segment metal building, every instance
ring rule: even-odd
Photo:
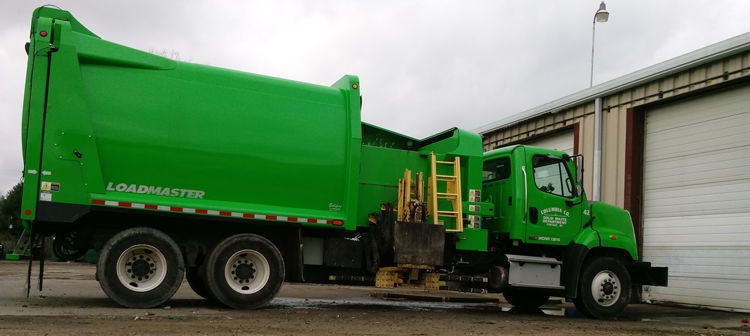
[[[750,33],[746,33],[590,88],[474,130],[484,136],[484,151],[515,144],[525,144],[552,148],[585,155],[585,190],[589,198],[618,206],[631,212],[641,256],[655,265],[670,267],[669,287],[643,288],[642,300],[669,302],[750,313]]]

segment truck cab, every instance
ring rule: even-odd
[[[639,260],[632,221],[627,211],[607,204],[588,200],[583,189],[583,156],[571,156],[565,152],[530,146],[515,145],[484,153],[482,195],[493,203],[494,214],[483,218],[483,227],[499,242],[506,241],[508,246],[504,248],[509,272],[509,286],[503,290],[508,301],[517,306],[539,306],[551,295],[573,298],[579,310],[592,317],[605,318],[616,316],[624,310],[630,298],[631,287],[637,285],[666,285],[667,268],[655,268]]]

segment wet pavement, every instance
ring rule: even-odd
[[[151,314],[211,319],[221,317],[232,319],[240,319],[262,315],[271,320],[292,314],[307,315],[313,314],[333,318],[344,315],[388,315],[399,316],[408,315],[433,325],[436,317],[447,315],[469,316],[478,323],[493,323],[496,319],[527,321],[539,321],[540,325],[548,324],[556,326],[565,321],[572,328],[609,323],[589,319],[582,316],[571,303],[553,300],[539,310],[531,311],[518,311],[504,301],[500,295],[469,294],[407,290],[392,290],[406,295],[437,296],[434,301],[415,301],[403,299],[383,299],[383,290],[377,290],[371,287],[298,284],[286,283],[277,298],[261,311],[239,311],[228,309],[198,297],[185,282],[175,296],[162,307],[149,310]],[[35,316],[89,318],[97,319],[122,318],[131,319],[135,316],[145,316],[146,311],[122,308],[105,296],[94,277],[95,266],[72,263],[47,263],[43,291],[39,292],[32,288],[31,297],[27,299],[21,295],[28,262],[0,261],[0,321],[10,322],[9,317],[29,317],[33,320]],[[640,331],[672,325],[681,330],[699,331],[708,329],[738,332],[742,334],[750,334],[750,327],[740,321],[750,318],[750,314],[695,309],[644,304],[636,304],[630,306],[617,321]],[[441,297],[447,295],[453,300],[471,302],[442,302]],[[14,321],[23,325],[25,319]]]

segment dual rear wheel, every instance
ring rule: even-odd
[[[251,234],[241,234],[230,237],[215,246],[200,266],[185,268],[182,254],[176,243],[168,236],[162,232],[151,228],[133,228],[121,232],[112,237],[102,249],[97,268],[97,277],[104,292],[116,302],[126,307],[137,308],[149,308],[163,304],[174,295],[181,284],[184,274],[191,288],[202,297],[215,300],[229,307],[241,309],[252,309],[260,307],[271,301],[279,291],[284,279],[284,265],[282,257],[277,248],[265,238]]]
[[[111,238],[102,248],[97,265],[97,278],[103,290],[109,297],[122,306],[133,308],[148,308],[160,305],[173,296],[180,286],[183,278],[184,266],[182,254],[176,243],[168,236],[162,232],[151,228],[133,228],[122,231]]]
[[[253,309],[261,307],[269,302],[278,294],[285,276],[283,259],[279,251],[271,242],[264,238],[253,234],[239,234],[226,239],[213,248],[199,270],[203,284],[211,298],[227,306],[238,309]]]

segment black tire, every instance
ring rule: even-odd
[[[192,267],[187,267],[185,271],[185,276],[188,283],[192,290],[198,295],[206,299],[212,299],[212,298],[204,280],[205,277],[200,272],[206,273],[202,266],[194,266]]]
[[[526,310],[535,310],[545,304],[549,299],[550,295],[542,291],[531,289],[509,287],[502,292],[504,297],[510,304],[519,309]]]
[[[278,293],[284,280],[285,272],[283,259],[280,252],[269,240],[254,234],[240,234],[228,238],[220,243],[213,249],[205,263],[206,267],[205,273],[206,283],[212,297],[228,307],[239,309],[253,309],[261,307],[271,301]],[[238,267],[228,267],[238,265],[237,259],[241,263]],[[244,254],[240,251],[251,251]],[[239,282],[244,280],[246,285]]]
[[[97,277],[102,288],[107,295],[120,305],[131,308],[151,308],[162,304],[172,297],[181,285],[185,269],[182,255],[176,243],[168,236],[162,232],[151,228],[130,228],[118,233],[105,244],[101,251],[97,265]],[[154,261],[146,262],[145,267],[150,263],[151,268],[145,270],[144,280],[155,287],[142,292],[146,287],[139,287],[135,280],[127,285],[118,275],[118,265],[124,253],[137,246],[149,246],[157,251],[147,248],[142,248],[139,253],[154,256],[158,255],[148,253],[161,253],[160,257],[154,257]],[[163,274],[163,279],[159,282],[154,276],[149,280],[149,272],[159,270],[154,274]],[[157,258],[167,265],[164,267],[156,264]],[[144,270],[132,271],[132,277]],[[134,270],[137,266],[131,266]]]
[[[584,265],[581,276],[579,280],[578,294],[574,301],[576,308],[585,315],[592,318],[603,319],[614,319],[624,312],[627,307],[630,300],[631,280],[625,267],[618,260],[611,258],[604,257],[591,260]],[[592,285],[594,281],[602,284],[601,288],[602,294],[596,295],[611,295],[612,299],[603,299],[599,297],[595,297],[592,289]]]
[[[63,236],[58,237],[56,236],[52,244],[52,248],[53,252],[59,261],[72,261],[76,260],[85,255],[88,249],[77,249],[66,242]]]

